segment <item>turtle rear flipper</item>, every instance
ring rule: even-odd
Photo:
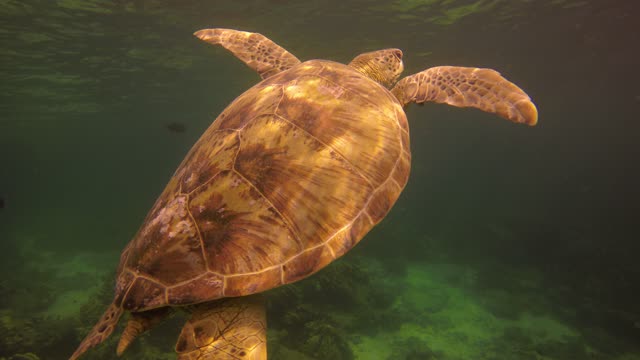
[[[264,304],[260,295],[234,298],[226,298],[221,300],[195,305],[190,308],[192,316],[183,328],[176,345],[179,360],[267,360],[266,329],[266,318]]]
[[[73,360],[77,359],[85,352],[89,349],[101,343],[110,336],[123,312],[122,307],[116,305],[113,302],[107,309],[98,322],[80,344],[76,350],[71,356],[69,360]]]
[[[537,122],[537,110],[527,94],[517,86],[503,77],[496,70],[481,68],[446,66],[440,66],[431,68],[401,79],[391,91],[403,105],[414,102],[419,104],[430,101],[440,103],[444,103],[458,107],[474,107],[487,112],[492,113],[514,122],[534,126]]]
[[[250,67],[258,72],[263,79],[265,79],[282,71],[284,71],[300,63],[300,60],[283,48],[261,34],[227,29],[203,29],[194,33],[195,36],[202,40],[215,45],[220,45],[230,51]]]

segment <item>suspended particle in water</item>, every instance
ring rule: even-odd
[[[186,125],[182,123],[177,122],[174,122],[167,124],[166,127],[169,131],[176,133],[182,133],[186,131]]]

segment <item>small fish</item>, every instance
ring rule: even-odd
[[[186,131],[186,126],[182,123],[177,122],[173,122],[166,125],[166,128],[172,132],[178,133],[182,133]]]

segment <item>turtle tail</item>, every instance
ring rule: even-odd
[[[71,356],[69,360],[76,360],[89,349],[101,343],[109,337],[113,331],[123,311],[122,307],[118,306],[113,302],[107,309],[98,322],[80,344],[76,350]]]

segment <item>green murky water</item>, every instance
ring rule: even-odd
[[[230,2],[150,0],[86,1],[72,0],[30,1],[0,0],[2,55],[0,70],[0,270],[0,359],[67,359],[111,299],[112,281],[119,255],[188,149],[226,105],[260,78],[230,54],[197,41],[191,34],[200,28],[221,27],[261,32],[304,60],[318,58],[347,62],[361,52],[394,46],[404,50],[405,75],[442,64],[494,68],[526,90],[540,109],[539,125],[533,128],[514,125],[478,111],[432,104],[408,107],[414,165],[408,186],[388,217],[343,258],[307,280],[267,293],[270,359],[559,359],[640,359],[640,267],[638,135],[640,131],[639,51],[636,41],[640,9],[634,1],[522,0],[430,0],[289,2],[276,0]],[[173,347],[185,317],[179,314],[133,344],[123,359],[174,359]],[[114,359],[115,337],[86,355],[86,359]]]

